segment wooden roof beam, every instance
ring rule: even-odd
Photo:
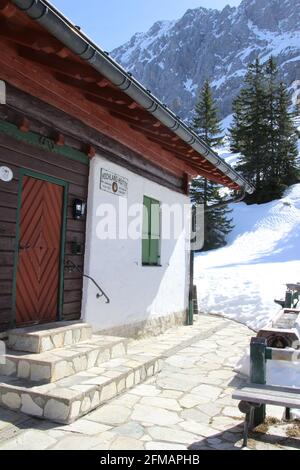
[[[102,99],[112,103],[119,105],[129,106],[133,101],[123,93],[116,89],[109,89],[105,87],[100,88],[94,83],[89,83],[76,78],[70,77],[65,75],[60,72],[55,73],[55,78],[59,81],[70,86],[75,88],[79,90],[85,94],[92,95],[93,97]]]
[[[218,184],[224,185],[225,183],[225,186],[229,186],[231,184],[231,180],[227,179],[229,180],[224,181],[223,178],[221,178],[217,176],[215,176],[205,171],[200,169],[199,172],[199,176],[201,176],[205,178]]]
[[[101,88],[104,88],[109,86],[110,87],[115,88],[115,86],[108,80],[104,78],[103,78],[98,81],[96,81],[97,86]]]
[[[147,126],[152,124],[152,119],[150,115],[142,110],[134,110],[134,112],[126,112],[126,108],[123,107],[119,109],[115,107],[111,110],[110,114],[116,118],[126,120],[127,124],[138,125],[142,123],[143,124],[141,127]]]
[[[84,92],[84,96],[87,100],[104,108],[109,112],[111,116],[115,117],[124,121],[128,124],[129,119],[134,122],[138,122],[141,118],[137,116],[134,118],[130,116],[130,113],[127,113],[128,108],[126,105],[116,102],[111,99],[107,99],[102,97],[100,93],[98,96],[88,92]]]
[[[151,141],[164,146],[165,145],[167,141],[166,138],[159,138],[158,136],[156,137],[149,135],[146,134],[147,138]],[[169,150],[167,151],[174,153],[174,149],[175,151],[177,148],[178,152],[180,150],[184,155],[185,151],[185,148],[181,146],[176,146],[178,147],[169,147]]]
[[[27,29],[23,31],[22,29],[17,30],[12,28],[6,20],[0,19],[0,36],[14,43],[29,47],[38,51],[43,51],[47,53],[53,53],[63,58],[68,56],[72,53],[56,39],[52,36],[43,34],[39,32]]]
[[[14,16],[16,13],[16,8],[15,6],[11,4],[9,0],[0,0],[0,15],[2,15],[6,18],[10,18]]]
[[[211,168],[210,163],[205,159],[199,155],[196,157],[192,159],[186,152],[182,153],[178,152],[175,148],[173,149],[166,145],[163,146],[163,147],[165,151],[171,152],[179,158],[184,158],[190,163],[193,165],[201,164],[203,167],[207,167],[209,169]]]
[[[125,116],[129,124],[137,127],[139,131],[147,129],[148,130],[156,133],[155,130],[160,128],[164,129],[170,133],[170,136],[173,135],[171,131],[159,121],[157,121],[155,117],[148,113],[142,108],[133,108],[140,110],[140,113],[131,113]],[[124,114],[123,110],[120,110],[121,116],[115,116],[118,117],[124,118]],[[116,111],[116,114],[119,114],[119,111]],[[178,138],[179,142],[182,139]],[[132,109],[131,105],[129,108]]]
[[[186,162],[195,168],[200,169],[207,172],[212,175],[218,176],[222,177],[222,173],[212,167],[208,162],[204,163],[200,161],[196,162],[195,161],[191,162],[189,158],[182,155],[178,155],[176,152],[172,153],[182,160]]]
[[[22,45],[18,47],[18,54],[23,58],[50,70],[71,77],[88,82],[95,83],[101,88],[108,85],[110,83],[105,79],[101,79],[99,74],[90,67],[67,58],[60,58],[53,54],[34,50],[27,46]]]
[[[142,126],[137,123],[137,125],[135,124],[130,124],[130,127],[137,131],[139,131],[144,133],[148,136],[160,139],[165,139],[169,140],[171,137],[170,133],[167,128],[163,129],[160,129],[156,131],[154,130],[150,130],[146,127]]]
[[[133,110],[136,109],[142,109],[140,105],[134,101],[128,106],[128,108]]]
[[[161,146],[150,146],[146,138],[142,135],[139,137],[138,133],[131,130],[127,123],[113,118],[110,113],[94,104],[87,101],[80,91],[75,90],[73,96],[71,87],[61,84],[57,81],[53,81],[50,73],[46,70],[38,70],[17,55],[15,49],[3,42],[0,58],[0,64],[1,76],[3,80],[7,80],[11,85],[21,89],[25,92],[33,95],[45,102],[66,113],[76,117],[84,123],[100,132],[124,145],[138,153],[144,157],[149,161],[154,162],[164,169],[179,177],[184,172],[193,174],[193,168],[181,160],[170,158],[170,154],[164,151]]]
[[[200,166],[194,166],[194,167],[198,173],[198,175],[210,180],[211,180],[219,184],[223,184],[229,187],[232,183],[234,185],[230,179],[226,176],[224,176],[221,172],[217,173],[203,168]]]
[[[148,139],[153,141],[154,142],[164,145],[169,152],[179,151],[180,150],[184,155],[186,152],[186,147],[183,145],[179,145],[168,143],[170,136],[160,138],[158,134],[154,134],[150,133],[147,131],[145,131],[145,135],[146,134]],[[139,128],[140,132],[141,131],[143,129]],[[130,126],[133,127],[135,126]]]
[[[198,175],[203,177],[216,183],[228,186],[230,187],[230,186],[232,182],[229,178],[225,178],[219,175],[213,174],[210,172],[200,167],[197,167],[195,166],[193,167]]]

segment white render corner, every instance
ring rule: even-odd
[[[188,211],[183,208],[190,206],[188,197],[149,180],[97,155],[91,160],[87,218],[85,264],[85,273],[93,277],[110,298],[110,303],[106,304],[103,298],[97,299],[97,290],[93,283],[85,278],[83,290],[82,318],[92,325],[94,331],[106,330],[142,322],[151,322],[156,319],[167,317],[186,311],[188,304],[189,274],[189,254],[186,241],[189,230],[189,222]],[[175,204],[182,207],[182,216],[177,236],[169,238],[165,237],[161,238],[161,259],[160,266],[142,266],[142,217],[136,225],[138,236],[134,239],[123,236],[112,239],[100,239],[97,234],[97,228],[99,234],[99,224],[103,219],[103,212],[109,205],[115,209],[118,219],[121,212],[120,203],[131,208],[135,203],[143,204],[143,196],[149,196],[161,202],[161,222],[163,231],[168,211],[167,207]],[[127,199],[100,189],[100,180],[101,168],[114,173],[128,181]],[[124,215],[129,224],[134,219],[129,211],[129,216]]]

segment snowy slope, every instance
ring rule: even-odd
[[[277,312],[278,308],[274,303],[273,299],[284,295],[286,282],[300,282],[300,183],[290,188],[283,199],[266,204],[249,206],[243,203],[232,205],[235,228],[229,237],[228,245],[221,249],[197,255],[195,262],[195,282],[198,288],[199,305],[204,312],[219,313],[227,317],[240,321],[257,330],[266,324],[268,320]]]
[[[266,325],[269,319],[277,313],[279,308],[273,301],[274,298],[283,298],[287,282],[300,282],[300,183],[291,187],[281,200],[258,206],[251,206],[241,203],[232,206],[234,222],[236,226],[229,238],[228,246],[217,250],[197,255],[195,262],[195,282],[197,286],[199,307],[202,311],[208,313],[217,313],[228,318],[241,322],[256,330]],[[300,364],[274,361],[268,361],[267,368],[267,384],[280,385],[300,388]],[[236,368],[239,372],[249,376],[249,349]],[[300,418],[300,413],[294,410],[294,417]]]

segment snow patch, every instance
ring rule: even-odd
[[[289,52],[293,49],[298,50],[300,42],[300,31],[294,32],[275,33],[270,31],[264,30],[259,29],[251,20],[248,20],[248,27],[258,39],[268,45],[267,50],[261,55],[261,59],[265,61],[271,56],[277,56],[281,54],[286,50]]]
[[[184,87],[186,90],[194,95],[195,93],[195,89],[196,91],[197,86],[198,85],[194,84],[192,79],[187,79],[184,83]]]
[[[224,74],[220,79],[212,81],[211,83],[211,87],[217,89],[220,87],[226,82],[227,78]]]
[[[230,127],[231,127],[233,118],[233,114],[230,114],[224,118],[221,123],[221,128],[224,129],[225,132],[227,132]]]
[[[232,206],[234,229],[229,236],[228,245],[220,249],[197,255],[195,261],[195,281],[198,287],[199,305],[204,312],[218,313],[241,322],[256,330],[264,326],[278,310],[273,300],[280,295],[284,294],[286,282],[300,282],[300,183],[289,189],[283,199],[271,202],[267,204],[247,206],[244,202]]]

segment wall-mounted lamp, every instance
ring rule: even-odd
[[[78,220],[82,219],[85,215],[86,211],[86,203],[81,200],[77,199],[76,198],[73,202],[73,218],[77,220]]]

